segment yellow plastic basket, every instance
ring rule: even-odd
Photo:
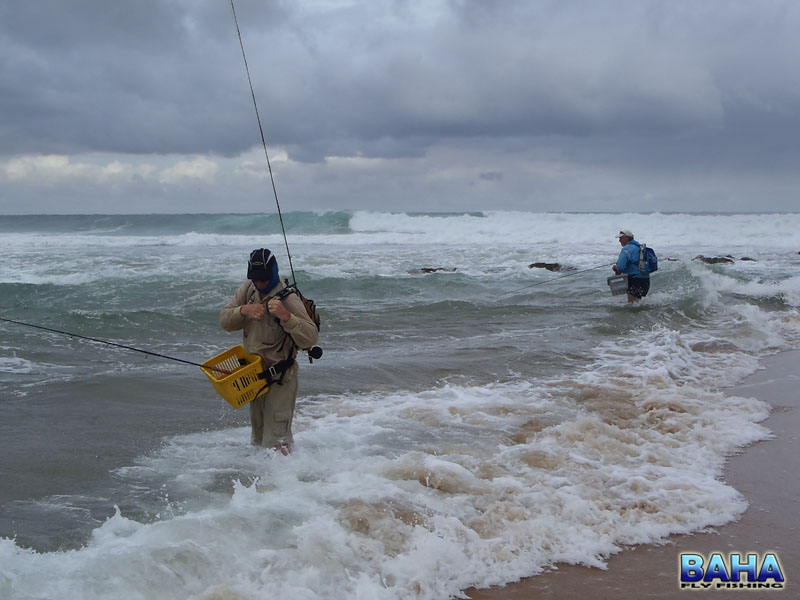
[[[263,371],[261,356],[247,353],[242,345],[238,345],[203,363],[203,371],[208,377],[218,394],[235,408],[240,408],[260,395],[267,393],[268,388],[264,379],[257,376]]]

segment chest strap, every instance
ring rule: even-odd
[[[282,360],[267,368],[258,377],[265,379],[267,385],[277,384],[281,386],[286,373],[296,362],[294,358],[290,357],[289,358]]]

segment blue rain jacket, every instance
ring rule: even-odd
[[[616,265],[620,273],[628,275],[634,278],[650,278],[649,273],[644,273],[639,269],[640,249],[640,243],[635,240],[630,240],[621,250]]]

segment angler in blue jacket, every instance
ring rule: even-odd
[[[650,277],[649,273],[643,272],[639,269],[639,264],[641,248],[640,243],[635,240],[633,234],[630,230],[621,230],[617,236],[622,247],[616,264],[612,267],[615,273],[628,275],[628,283],[627,294],[629,303],[635,302],[646,296],[649,290],[650,284]]]

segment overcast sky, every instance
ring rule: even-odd
[[[800,3],[795,0],[235,0],[282,210],[341,209],[449,211],[493,209],[560,211],[800,211]],[[31,0],[0,2],[0,213],[273,212],[274,202],[229,0]]]

